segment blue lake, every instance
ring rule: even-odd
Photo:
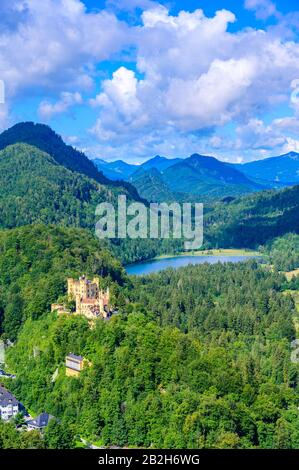
[[[163,270],[169,268],[178,268],[186,266],[190,264],[200,264],[207,263],[214,264],[220,262],[224,263],[227,262],[234,262],[232,263],[242,262],[255,257],[253,256],[227,256],[223,255],[211,256],[207,255],[195,256],[187,256],[176,256],[168,258],[159,259],[155,259],[144,262],[136,263],[126,266],[126,270],[128,274],[133,275],[144,275],[149,274]]]

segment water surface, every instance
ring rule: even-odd
[[[242,262],[255,257],[253,256],[247,256],[245,255],[241,256],[237,256],[213,255],[215,256],[207,255],[191,256],[185,255],[187,256],[176,256],[168,258],[155,259],[144,262],[136,263],[126,266],[126,270],[128,274],[133,275],[144,275],[153,273],[164,269],[171,268],[178,268],[186,266],[190,264],[200,264],[207,263],[214,264],[220,262],[234,262],[232,263]]]

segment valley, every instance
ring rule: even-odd
[[[158,466],[197,465],[203,470],[219,466],[240,470],[245,464],[297,468],[299,442],[299,3],[285,0],[208,1],[204,0],[0,0],[0,461],[2,467],[81,466],[86,469],[106,465],[139,469],[141,465]]]
[[[244,164],[228,164],[213,157],[196,154],[189,157],[168,159],[164,157],[157,156],[139,165],[130,165],[122,161],[108,162],[98,159],[94,160],[96,166],[105,175],[115,180],[129,181],[135,186],[141,196],[148,200],[157,202],[179,200],[190,200],[204,202],[208,202],[227,197],[237,197],[241,195],[275,188],[278,189],[299,184],[299,153],[291,152],[281,156],[268,158]]]
[[[14,130],[0,154],[1,181],[0,202],[0,319],[1,337],[6,345],[5,365],[15,379],[3,376],[5,387],[37,418],[44,410],[55,418],[42,430],[19,431],[17,422],[0,423],[3,446],[43,448],[83,448],[93,441],[97,447],[242,448],[297,447],[298,367],[291,362],[291,342],[295,339],[298,322],[297,295],[299,288],[298,266],[298,186],[258,191],[235,197],[228,180],[236,175],[236,170],[228,169],[222,183],[231,196],[206,203],[204,215],[204,243],[202,251],[183,252],[181,240],[98,240],[93,233],[95,205],[103,201],[116,201],[119,194],[125,193],[130,201],[142,201],[132,185],[88,175],[85,167],[78,171],[62,160],[65,148],[60,140],[59,157],[49,147],[46,154],[39,128],[30,126],[31,138]],[[148,263],[179,264],[178,269],[167,269],[147,275],[128,276],[124,264],[154,259]],[[96,291],[70,300],[70,279],[77,290],[79,279]],[[168,163],[157,159],[164,171],[170,170]],[[257,261],[258,255],[272,268],[267,269]],[[287,441],[281,439],[281,426],[287,430]],[[189,263],[199,260],[199,264],[183,265],[187,256]],[[69,365],[74,362],[80,366],[80,371]],[[193,158],[196,167],[203,159]]]

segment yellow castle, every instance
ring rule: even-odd
[[[86,276],[81,276],[79,279],[67,278],[67,288],[69,300],[75,301],[76,305],[76,309],[75,314],[82,315],[91,320],[98,318],[109,318],[111,314],[109,287],[105,290],[101,289],[99,285],[99,278],[93,278],[93,280],[89,280]],[[58,314],[66,313],[65,306],[61,304],[52,304],[51,309],[52,311],[57,310]]]
[[[69,277],[67,281],[68,287],[68,295],[70,299],[75,300],[76,304],[76,314],[80,314],[85,316],[90,319],[101,317],[106,318],[109,316],[110,308],[110,298],[109,287],[105,291],[99,288],[99,278],[94,278],[92,281],[86,278],[86,276],[82,276],[77,280]]]

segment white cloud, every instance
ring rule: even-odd
[[[246,125],[237,128],[236,132],[238,137],[237,142],[237,146],[241,148],[241,149],[246,147],[252,149],[270,149],[285,145],[286,139],[276,127],[275,123],[271,125],[265,125],[263,121],[259,119],[252,118]]]
[[[232,59],[225,61],[216,59],[212,62],[208,71],[195,80],[171,79],[165,98],[166,109],[169,113],[170,119],[177,121],[182,129],[187,130],[192,130],[211,126],[222,125],[230,121],[235,114],[239,112],[238,106],[238,102],[250,86],[255,75],[257,65],[254,60],[242,58],[238,60]]]
[[[9,110],[7,104],[3,103],[1,104],[0,105],[0,132],[2,132],[9,124]]]
[[[299,140],[288,137],[286,140],[286,142],[283,148],[283,153],[287,153],[293,151],[298,152],[299,154]]]
[[[135,75],[134,71],[128,69],[122,66],[118,70],[114,72],[111,80],[105,80],[102,85],[103,92],[98,95],[95,99],[90,100],[91,106],[100,106],[115,107],[125,118],[129,118],[139,111],[140,104],[137,98],[137,85],[138,81]]]
[[[73,93],[67,92],[62,92],[60,96],[60,100],[53,104],[48,101],[42,101],[39,106],[38,112],[41,118],[46,120],[50,119],[55,115],[63,113],[69,110],[73,106],[77,104],[81,104],[83,102],[81,94],[77,92]]]
[[[143,150],[153,154],[159,146],[163,149],[167,146],[158,142],[159,136],[169,142],[169,153],[172,154],[172,141],[183,150],[182,141],[188,150],[195,142],[202,148],[204,142],[207,147],[219,148],[216,131],[214,142],[206,133],[232,122],[237,123],[238,131],[235,141],[223,142],[223,149],[230,147],[233,152],[247,151],[250,145],[259,152],[285,144],[286,140],[282,130],[283,122],[267,126],[262,121],[263,114],[288,101],[290,96],[290,83],[299,76],[299,44],[268,31],[248,29],[235,33],[228,33],[228,24],[235,21],[235,16],[227,10],[218,11],[214,17],[206,17],[201,9],[191,13],[182,11],[177,16],[171,15],[162,5],[143,12],[142,17],[143,24],[135,29],[134,39],[137,49],[137,72],[122,67],[115,72],[110,80],[105,80],[98,96],[91,100],[91,104],[99,109],[98,117],[92,131],[100,143],[112,142],[111,148],[131,148],[130,153],[140,154],[140,147],[136,142],[142,142]]]
[[[96,136],[103,141],[114,140],[121,141],[127,134],[127,130],[130,133],[143,130],[147,120],[147,115],[141,103],[138,98],[138,88],[142,88],[142,81],[138,81],[135,75],[135,72],[122,66],[118,70],[114,72],[111,80],[105,80],[102,85],[102,92],[89,102],[92,106],[101,108],[100,115],[95,125],[91,131]]]
[[[13,96],[30,87],[43,87],[44,92],[48,90],[57,90],[73,88],[87,88],[91,86],[93,69],[96,62],[107,59],[115,52],[121,50],[123,44],[128,41],[128,27],[116,19],[114,15],[103,10],[97,13],[87,13],[84,4],[79,0],[16,0],[12,2],[0,2],[0,15],[4,15],[6,27],[0,30],[0,78],[5,80],[8,96]],[[16,17],[18,22],[14,23]]]
[[[289,101],[291,81],[299,78],[299,46],[286,26],[286,18],[278,13],[274,3],[268,0],[246,0],[246,7],[253,10],[261,18],[275,15],[278,26],[264,31],[251,28],[232,33],[228,26],[236,20],[235,15],[227,10],[217,11],[213,17],[207,17],[201,9],[191,12],[184,11],[171,15],[168,9],[151,0],[109,0],[110,10],[88,12],[82,0],[2,0],[0,4],[0,78],[5,81],[9,103],[26,95],[32,96],[36,88],[46,96],[39,108],[40,115],[45,119],[67,112],[82,100],[82,94],[90,93],[95,80],[100,80],[100,73],[97,69],[98,64],[105,60],[129,58],[121,67],[117,66],[111,78],[104,77],[99,94],[87,102],[95,114],[92,134],[98,148],[107,149],[107,155],[125,153],[141,157],[143,153],[185,154],[190,151],[204,151],[212,147],[216,152],[222,149],[238,154],[249,151],[250,145],[258,152],[285,146],[287,138],[295,139],[294,133],[298,131],[299,107],[295,102],[290,102],[295,116],[282,117],[269,124],[263,122],[264,114]],[[112,13],[113,5],[131,12],[137,8],[144,9],[139,26],[132,26],[120,20]],[[235,139],[225,139],[224,134],[219,136],[217,130],[232,122],[238,129]],[[294,16],[292,25],[299,19]]]

